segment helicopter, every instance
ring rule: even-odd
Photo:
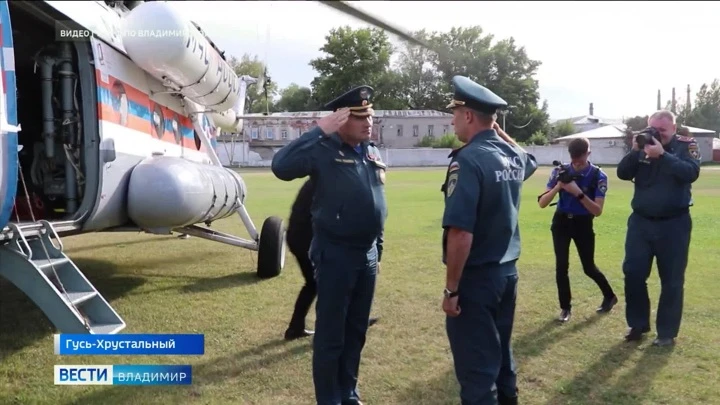
[[[171,1],[83,1],[0,1],[0,31],[2,75],[0,105],[0,274],[24,292],[42,311],[61,333],[118,334],[127,324],[63,251],[62,237],[94,232],[137,231],[160,235],[178,233],[258,251],[257,276],[264,279],[279,276],[285,264],[285,228],[280,216],[267,217],[259,233],[245,207],[247,188],[240,174],[222,166],[215,149],[220,132],[242,133],[247,86],[265,86],[270,78],[236,75],[222,51],[207,37],[199,26],[173,9]],[[424,43],[342,2],[320,2],[362,19],[420,45]],[[245,239],[210,229],[211,223],[238,214],[251,239]]]

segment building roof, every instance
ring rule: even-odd
[[[378,118],[389,118],[393,117],[400,118],[430,117],[437,118],[448,118],[452,117],[452,114],[434,110],[375,110],[373,117]],[[245,114],[246,116],[262,118],[262,117],[295,119],[314,118],[321,118],[332,113],[331,111],[302,111],[300,112],[276,112],[266,116],[262,113]]]
[[[554,139],[560,141],[565,140],[569,140],[582,137],[590,139],[597,139],[620,138],[624,137],[624,132],[626,128],[626,124],[619,124],[615,125],[608,125],[575,134],[574,134]]]
[[[580,116],[554,120],[551,125],[556,125],[562,122],[568,121],[575,125],[581,125],[597,123],[607,125],[615,125],[624,123],[622,119],[607,118],[599,117],[592,115],[583,115],[585,116]]]
[[[569,140],[581,137],[584,137],[590,139],[599,139],[622,138],[626,135],[624,132],[626,128],[626,124],[619,124],[615,125],[609,125],[583,132],[562,137],[554,139],[558,141]],[[711,134],[715,135],[715,131],[704,129],[686,126],[691,134]]]

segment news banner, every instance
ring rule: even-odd
[[[54,351],[56,355],[66,356],[79,355],[86,356],[109,355],[204,355],[204,334],[130,334],[108,335],[78,334],[55,334],[54,339]],[[192,365],[160,364],[63,365],[54,365],[54,385],[190,385],[192,381]]]

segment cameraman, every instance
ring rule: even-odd
[[[634,194],[631,202],[632,212],[628,219],[623,272],[625,277],[626,319],[630,329],[625,338],[630,341],[640,340],[650,329],[650,304],[646,282],[650,274],[653,261],[655,257],[661,284],[661,291],[656,318],[657,336],[653,344],[657,346],[672,345],[679,331],[682,316],[684,277],[687,264],[692,225],[689,209],[691,202],[691,186],[699,177],[701,160],[698,145],[694,138],[677,135],[675,116],[669,111],[661,110],[649,117],[648,127],[634,137],[632,150],[617,165],[617,176],[622,180],[634,181]]]
[[[616,296],[606,278],[594,263],[595,237],[593,226],[593,219],[602,213],[608,183],[606,174],[598,167],[589,162],[589,141],[585,138],[576,138],[569,143],[568,149],[571,159],[571,165],[559,165],[552,172],[545,192],[538,197],[538,203],[541,208],[546,208],[556,195],[560,193],[559,202],[552,221],[551,230],[556,260],[556,280],[561,311],[559,318],[561,322],[569,321],[571,314],[571,294],[569,276],[569,254],[570,240],[574,241],[585,274],[599,286],[604,298],[597,312],[609,312],[618,301]]]

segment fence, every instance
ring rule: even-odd
[[[434,166],[443,167],[448,165],[450,160],[448,156],[452,149],[420,148],[400,149],[390,148],[381,150],[383,161],[391,167],[430,167]],[[279,148],[262,147],[258,148],[248,148],[247,144],[240,143],[218,142],[216,149],[222,163],[227,166],[269,167],[274,154]],[[568,161],[567,147],[562,145],[550,145],[546,146],[529,146],[524,149],[533,154],[540,165],[551,165],[553,160]],[[596,164],[605,165],[616,165],[625,153],[622,146],[604,146],[591,146],[592,150],[591,160]]]

